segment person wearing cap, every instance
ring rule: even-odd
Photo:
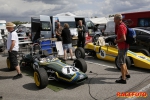
[[[22,78],[22,76],[19,64],[18,65],[17,55],[19,48],[18,40],[18,36],[15,30],[14,31],[14,27],[15,25],[11,22],[7,22],[6,25],[6,27],[9,33],[7,39],[7,48],[9,57],[10,63],[13,68],[14,66],[18,74],[12,78],[15,79]]]

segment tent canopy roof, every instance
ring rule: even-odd
[[[99,18],[91,18],[90,20],[95,24],[105,24],[109,21],[114,19],[112,18],[103,17]]]

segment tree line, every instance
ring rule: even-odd
[[[14,23],[16,26],[20,24],[26,24],[30,22],[26,22],[16,21],[11,22]]]

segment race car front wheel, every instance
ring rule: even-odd
[[[84,60],[85,56],[85,52],[83,48],[82,47],[78,47],[77,49],[76,47],[75,54],[76,58],[83,58]]]
[[[46,70],[43,68],[38,68],[40,69],[36,69],[34,72],[34,80],[37,87],[41,89],[45,88],[48,84],[48,76]]]
[[[85,73],[87,70],[87,65],[84,59],[80,58],[78,59],[77,59],[74,61],[75,67],[80,69],[81,71]]]
[[[131,61],[129,57],[127,55],[126,60],[126,64],[128,69],[130,69],[131,65]],[[118,55],[115,59],[115,64],[118,70],[122,69],[121,68],[120,64],[118,62]]]
[[[11,66],[10,61],[8,56],[6,60],[7,66],[7,67],[10,71],[15,70],[15,68]]]

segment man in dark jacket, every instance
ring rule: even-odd
[[[85,26],[82,24],[82,20],[79,20],[79,25],[77,26],[78,30],[78,42],[77,46],[79,47],[83,47],[84,49],[85,43],[86,30]]]

